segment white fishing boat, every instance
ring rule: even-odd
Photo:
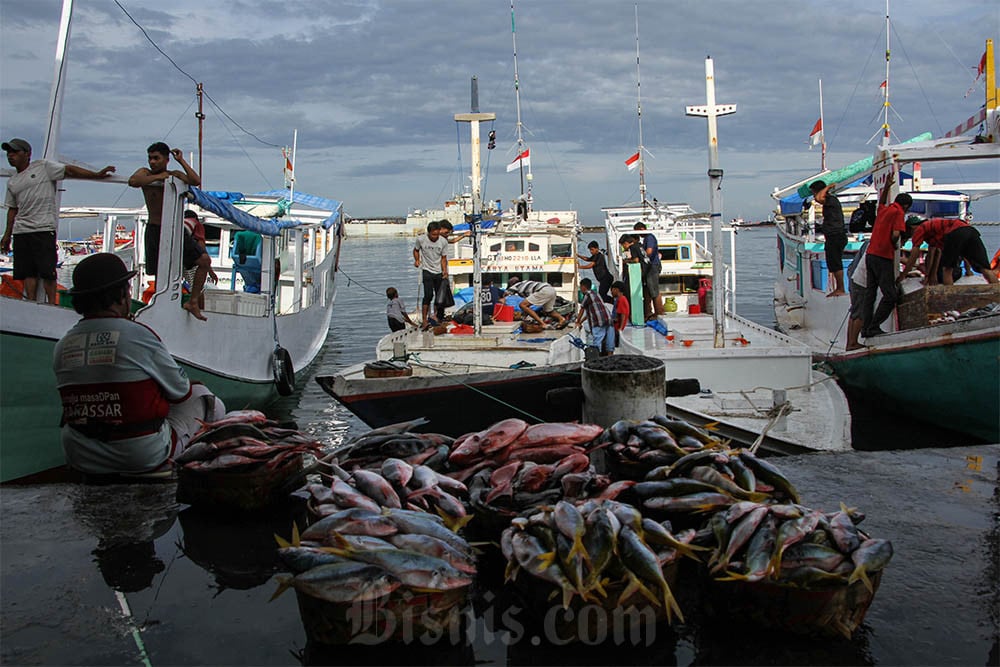
[[[133,266],[141,272],[133,282],[134,319],[152,328],[193,380],[201,380],[232,409],[264,406],[281,394],[289,394],[325,343],[335,294],[334,279],[340,244],[341,202],[313,197],[305,204],[283,204],[289,215],[265,220],[246,213],[219,199],[170,177],[165,183],[158,276],[153,289],[147,290],[152,277],[146,276],[142,242],[137,244]],[[59,466],[64,462],[59,436],[61,406],[51,366],[54,345],[79,318],[65,294],[58,307],[17,298],[0,297],[0,412],[0,476],[3,482]],[[215,269],[222,284],[205,292],[205,321],[196,320],[183,309],[182,213],[192,203],[219,216],[206,221],[218,231]],[[43,157],[55,160],[64,78],[57,77],[53,86],[50,129]],[[237,229],[259,235],[256,252],[242,259],[229,244]],[[73,3],[65,2],[58,55],[66,52]],[[121,211],[95,208],[105,219],[105,240],[112,239]],[[140,240],[147,231],[145,216],[137,215],[135,230]],[[304,202],[309,197],[284,191],[284,202]],[[253,282],[260,282],[256,294],[243,288]],[[122,184],[126,180],[117,176],[108,181]]]
[[[907,142],[890,144],[888,114],[884,119],[885,135],[873,156],[834,171],[824,170],[771,194],[778,204],[778,265],[781,272],[775,286],[775,313],[779,328],[810,346],[816,356],[835,372],[841,384],[890,410],[995,443],[1000,437],[997,351],[1000,346],[1000,290],[977,275],[960,278],[954,285],[924,285],[920,278],[906,277],[900,283],[903,294],[895,312],[881,327],[890,333],[861,340],[866,347],[847,352],[848,299],[826,297],[829,271],[825,261],[824,240],[815,230],[816,209],[802,204],[810,183],[819,179],[842,186],[838,193],[847,215],[860,206],[874,206],[887,184],[889,202],[900,192],[908,192],[914,199],[908,214],[926,218],[953,218],[971,221],[971,205],[982,198],[1000,193],[1000,181],[940,183],[922,175],[922,165],[978,160],[995,161],[1000,157],[1000,133],[993,42],[987,39],[985,55],[986,102],[980,111],[938,140],[927,133]],[[860,250],[869,230],[857,228],[850,235],[843,259],[845,270]],[[938,390],[926,392],[927,379],[933,378]],[[984,383],[977,381],[985,373],[989,380]]]
[[[472,323],[439,333],[411,328],[384,336],[378,343],[373,361],[352,366],[334,375],[316,378],[323,389],[372,427],[425,416],[428,420],[423,429],[457,436],[511,415],[534,421],[556,421],[564,415],[559,406],[546,400],[550,390],[580,385],[580,367],[584,346],[577,336],[551,330],[526,334],[517,320],[483,324],[480,292],[484,275],[502,289],[511,275],[520,275],[523,280],[539,280],[553,285],[564,304],[562,312],[572,314],[576,304],[577,282],[576,250],[579,226],[576,210],[534,210],[531,190],[530,153],[521,134],[520,103],[518,97],[516,168],[520,173],[522,190],[509,211],[500,211],[496,202],[483,202],[481,187],[480,123],[495,120],[495,113],[479,112],[476,82],[473,78],[471,112],[455,114],[455,122],[470,123],[472,170],[470,197],[466,200],[470,208],[455,227],[457,232],[471,229],[471,236],[453,245],[448,262],[453,289],[471,296]]]

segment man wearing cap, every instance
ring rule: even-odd
[[[7,155],[8,162],[17,172],[8,179],[5,201],[7,212],[6,228],[0,241],[0,252],[7,253],[13,248],[13,279],[24,281],[25,297],[29,300],[37,300],[38,281],[41,281],[48,303],[54,304],[56,299],[56,271],[57,257],[56,234],[58,223],[58,212],[56,202],[56,182],[65,178],[92,179],[105,179],[115,172],[115,167],[107,166],[97,172],[75,166],[47,160],[31,160],[31,145],[23,139],[14,138],[0,145]]]
[[[226,414],[223,404],[204,385],[191,383],[154,331],[130,318],[131,294],[129,282],[134,275],[115,254],[99,252],[82,260],[73,271],[72,305],[83,317],[56,345],[52,362],[63,407],[61,439],[68,466],[90,474],[139,473],[156,471],[181,452],[200,427],[199,420],[216,421]]]
[[[904,268],[897,281],[902,280],[915,265],[920,255],[919,250],[921,244],[925,241],[930,249],[939,249],[941,253],[940,264],[943,270],[942,280],[944,285],[954,284],[954,270],[963,258],[990,283],[996,284],[998,280],[996,273],[990,270],[988,255],[978,230],[959,219],[935,218],[924,220],[907,220],[907,231],[911,236],[912,250]],[[932,276],[928,275],[928,284],[932,284]]]
[[[821,229],[824,235],[825,258],[829,275],[833,278],[833,289],[826,297],[836,297],[846,295],[844,285],[843,252],[847,244],[847,234],[842,207],[838,197],[833,194],[834,183],[827,184],[820,179],[811,183],[809,187],[816,201],[822,205],[822,224]]]

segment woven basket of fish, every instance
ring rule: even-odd
[[[683,621],[683,616],[672,591],[679,558],[685,556],[697,559],[701,547],[692,544],[695,530],[674,534],[668,526],[643,517],[637,508],[617,501],[592,499],[576,504],[564,501],[513,520],[501,537],[501,550],[508,563],[506,578],[512,580],[534,617],[559,624],[560,637],[571,638],[593,629],[590,624],[602,624],[609,629],[613,623]]]
[[[804,634],[849,637],[862,621],[878,587],[882,571],[892,558],[892,545],[888,540],[871,538],[856,526],[865,517],[860,511],[842,506],[838,512],[826,513],[796,504],[766,504],[743,501],[715,514],[709,524],[709,532],[716,544],[707,563],[715,606],[746,616],[766,626]]]
[[[424,465],[412,465],[400,459],[386,458],[376,470],[356,468],[349,472],[335,463],[325,462],[321,466],[321,474],[329,473],[330,483],[309,483],[298,492],[306,496],[309,513],[316,518],[321,518],[355,506],[378,512],[385,508],[399,509],[405,508],[423,511],[439,515],[449,527],[457,530],[471,519],[465,505],[468,491],[465,485]]]
[[[602,446],[607,472],[616,480],[643,480],[648,472],[658,467],[670,465],[691,453],[722,448],[723,442],[707,431],[684,421],[658,415],[644,421],[620,420],[607,429],[598,442]]]
[[[764,503],[799,503],[798,491],[776,466],[746,450],[706,448],[683,457],[671,464],[655,468],[648,473],[643,481],[634,485],[630,490],[641,502],[644,513],[655,518],[672,520],[677,527],[700,526],[710,519],[713,514],[744,501]]]
[[[304,480],[304,455],[316,456],[322,444],[298,430],[282,428],[258,411],[231,411],[222,420],[204,424],[181,453],[174,458],[178,473],[177,500],[184,503],[215,508],[254,510],[285,500]]]
[[[274,598],[290,587],[296,590],[303,625],[310,640],[328,644],[418,640],[422,637],[449,637],[455,626],[476,572],[474,555],[469,543],[447,527],[442,519],[425,513],[400,509],[385,509],[379,512],[357,506],[325,517],[299,533],[294,526],[290,540],[278,539],[280,557],[292,574],[281,577]]]

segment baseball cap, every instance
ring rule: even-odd
[[[117,255],[110,253],[96,253],[85,258],[79,262],[73,272],[73,289],[68,292],[72,295],[87,294],[100,291],[131,279],[138,271],[128,269],[124,262]]]
[[[31,153],[31,146],[25,139],[15,138],[3,143],[0,147],[3,151],[8,152],[21,151]]]

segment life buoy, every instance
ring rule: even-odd
[[[290,356],[287,350],[280,346],[275,348],[272,354],[272,366],[274,382],[280,396],[287,396],[292,394],[295,388],[294,369]]]

